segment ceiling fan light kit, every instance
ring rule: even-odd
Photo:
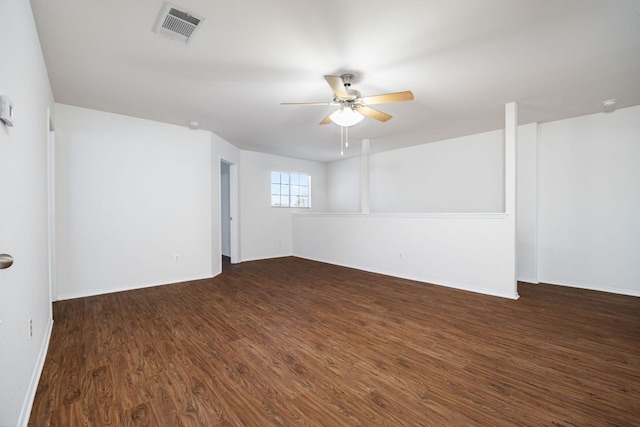
[[[333,102],[282,103],[280,105],[338,105],[337,109],[320,122],[321,125],[332,122],[341,126],[351,126],[357,123],[365,116],[383,122],[387,121],[393,117],[388,114],[372,108],[368,105],[414,100],[412,91],[406,91],[362,97],[360,92],[351,88],[351,82],[355,75],[346,73],[339,76],[324,75],[324,77],[334,94]],[[348,115],[358,117],[358,121],[349,125],[341,123],[351,123],[346,118]],[[340,116],[346,116],[341,122]]]
[[[361,122],[365,117],[355,109],[348,106],[342,106],[332,113],[331,113],[329,117],[332,122],[340,126],[344,127],[348,127],[353,126]]]
[[[360,92],[351,88],[351,83],[355,75],[347,73],[340,76],[325,75],[324,77],[331,89],[334,95],[333,102],[282,103],[280,105],[336,105],[339,107],[320,122],[321,125],[332,123],[341,126],[341,147],[348,146],[348,127],[356,125],[363,120],[365,116],[382,122],[388,121],[393,116],[370,107],[368,105],[396,102],[414,100],[413,92],[409,91],[399,92],[362,97]],[[345,138],[347,141],[345,146]]]

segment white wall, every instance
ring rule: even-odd
[[[640,296],[640,106],[609,112],[540,124],[540,281],[545,282]]]
[[[457,213],[480,212],[504,212],[504,165],[503,130],[495,131],[389,151],[370,155],[370,212],[375,213],[413,213],[428,212],[432,213],[453,212]]]
[[[509,229],[513,224],[505,214],[462,214],[458,215],[442,214],[402,216],[374,214],[368,215],[349,214],[294,215],[294,254],[301,257],[364,270],[508,298],[516,298],[514,271],[508,267],[513,254],[506,249],[512,247],[513,231]]]
[[[210,133],[151,121],[60,104],[56,104],[57,156],[56,168],[57,224],[57,298],[64,299],[207,277],[214,272],[212,236],[219,235],[219,229],[212,231],[212,182],[216,182],[219,193],[219,168],[214,178],[211,161],[212,140]],[[180,258],[179,263],[174,260],[176,253]]]
[[[360,169],[361,165],[359,156],[327,163],[328,201],[328,211],[332,212],[355,213],[360,212],[361,208]]]
[[[15,108],[15,124],[11,129],[0,124],[0,253],[9,253],[16,259],[12,267],[0,271],[0,426],[26,426],[46,353],[52,325],[52,320],[48,278],[48,234],[47,167],[48,109],[53,107],[53,98],[29,2],[21,0],[0,1],[0,28],[3,36],[0,45],[0,94],[11,97]],[[28,336],[29,318],[33,319],[33,337]]]
[[[240,154],[240,190],[241,260],[243,261],[292,255],[292,213],[304,211],[309,212],[323,212],[327,210],[327,175],[325,163],[297,159],[286,157],[241,150]],[[270,171],[278,171],[307,173],[311,175],[311,209],[289,208],[271,208],[270,203]]]
[[[378,183],[370,188],[372,202],[376,203],[376,211],[397,212],[502,212],[504,204],[502,192],[504,184],[504,168],[503,131],[501,130],[371,155],[371,176]],[[537,283],[537,123],[518,126],[517,175],[517,279]],[[356,157],[328,163],[329,211],[336,213],[356,213],[360,211],[360,158]]]

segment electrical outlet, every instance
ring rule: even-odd
[[[401,252],[399,252],[398,258],[401,259],[403,258],[403,253]]]
[[[176,263],[180,262],[180,254],[175,254],[174,256],[174,260]]]
[[[32,338],[33,336],[33,321],[31,317],[29,320],[29,338]]]

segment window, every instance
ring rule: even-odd
[[[293,207],[310,208],[310,175],[301,173],[296,173],[271,171],[271,207]]]

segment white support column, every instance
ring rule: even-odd
[[[361,214],[370,214],[369,199],[369,182],[370,176],[369,161],[370,139],[363,139],[362,142],[360,169],[360,188],[361,210]]]
[[[517,159],[516,155],[517,135],[518,122],[517,117],[517,104],[513,102],[505,105],[505,139],[504,137],[505,170],[504,191],[505,211],[508,215],[506,221],[508,221],[509,232],[513,234],[510,239],[511,243],[509,249],[513,255],[513,261],[511,265],[512,272],[509,274],[513,278],[514,294],[517,295],[517,273],[516,268],[517,264],[516,241],[516,179],[516,167]]]
[[[516,209],[516,162],[517,122],[517,104],[513,102],[505,105],[505,194],[505,212],[511,215],[515,215]]]

